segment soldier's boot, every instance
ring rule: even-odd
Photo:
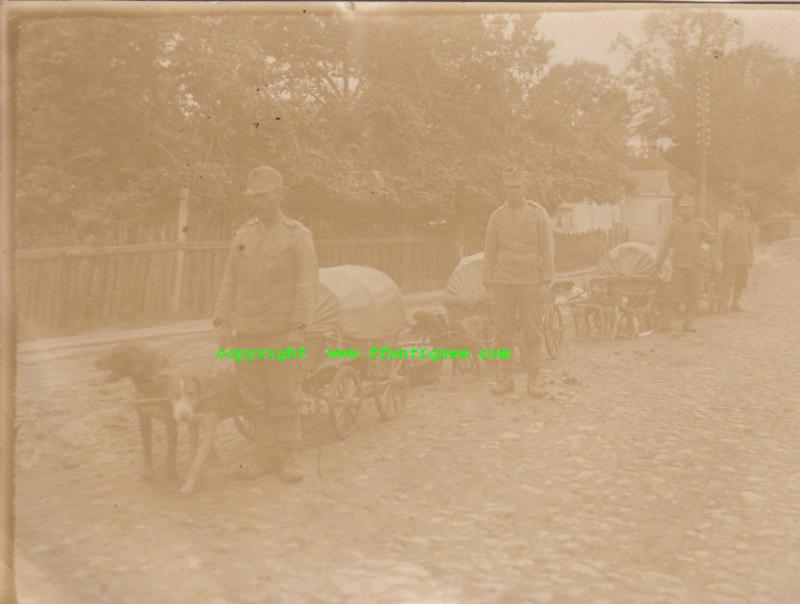
[[[546,397],[547,393],[538,383],[538,369],[528,373],[527,384],[526,388],[529,396],[536,399],[542,399]]]
[[[283,482],[292,484],[302,482],[303,476],[299,466],[297,451],[296,445],[289,445],[282,448],[281,465],[281,469],[279,479]]]
[[[490,387],[490,393],[494,395],[501,395],[510,393],[514,392],[515,388],[513,377],[509,376],[502,376],[499,381]]]

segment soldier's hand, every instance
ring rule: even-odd
[[[216,327],[216,338],[218,345],[222,348],[226,348],[230,347],[232,343],[233,337],[232,331],[227,323],[222,323]]]

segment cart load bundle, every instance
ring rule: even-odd
[[[483,282],[484,274],[484,253],[480,252],[472,255],[463,257],[455,267],[448,280],[446,288],[446,295],[443,302],[449,317],[453,321],[461,321],[476,315],[484,315],[490,312],[490,298]]]
[[[483,299],[488,295],[483,282],[484,270],[484,253],[480,252],[472,255],[463,257],[459,262],[449,277],[446,288],[446,293],[451,296],[469,302],[475,302]]]
[[[658,251],[655,246],[641,242],[625,242],[614,247],[601,257],[598,263],[596,273],[598,277],[609,277],[624,278],[633,277],[650,278],[657,276],[664,280],[668,276],[669,268],[668,262],[664,262],[664,269],[656,276],[653,272]]]
[[[328,334],[334,333],[345,338],[363,340],[392,341],[406,327],[406,312],[401,291],[396,283],[385,273],[370,267],[353,265],[343,265],[320,269],[317,299],[312,318],[311,332]]]
[[[657,247],[641,242],[625,242],[611,249],[599,260],[596,272],[597,277],[590,282],[589,295],[591,310],[599,317],[614,317],[606,331],[610,339],[615,339],[621,319],[626,322],[629,334],[635,336],[639,334],[642,327],[653,328],[663,311],[663,284],[668,281],[671,274],[671,265],[669,255],[660,270],[656,271]]]

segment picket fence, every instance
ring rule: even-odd
[[[76,333],[102,327],[136,325],[205,317],[211,314],[227,255],[228,242],[157,243],[85,248],[21,249],[17,251],[17,295],[20,338],[27,339]],[[408,237],[322,240],[316,243],[320,267],[348,264],[372,266],[390,275],[405,293],[442,289],[461,256],[481,251],[483,245],[482,234],[469,237],[450,238]],[[581,234],[555,233],[556,269],[563,272],[592,266],[604,252],[624,239],[622,231],[595,231]]]

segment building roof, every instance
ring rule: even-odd
[[[672,197],[674,193],[670,185],[670,175],[668,169],[650,169],[646,170],[637,170],[630,173],[634,183],[634,194],[638,196],[649,196]]]
[[[641,185],[644,191],[651,191],[657,188],[661,176],[642,176],[641,178],[644,182],[640,183],[636,173],[666,173],[670,191],[669,196],[695,193],[696,183],[692,176],[665,159],[659,154],[652,154],[646,157],[631,158],[626,162],[631,171],[631,175],[634,181],[634,188],[639,195],[653,195],[657,193],[638,192]]]

